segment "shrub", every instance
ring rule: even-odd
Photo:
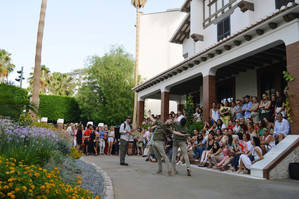
[[[20,116],[19,120],[19,124],[23,126],[30,126],[32,125],[34,121],[30,114],[28,113],[22,113]]]
[[[51,171],[32,165],[30,166],[26,165],[21,161],[17,163],[15,159],[11,158],[7,159],[1,156],[0,157],[0,198],[12,198],[10,199],[19,198],[84,198],[94,198],[91,192],[80,187],[79,185],[82,184],[81,177],[78,177],[77,183],[70,185],[65,183],[60,176],[60,172],[57,168]],[[97,195],[96,198],[100,198]]]
[[[65,122],[75,122],[79,120],[80,118],[80,112],[78,104],[75,98],[69,97],[58,96],[48,95],[40,95],[39,114],[43,117],[48,117],[48,121],[56,123],[57,119],[61,118],[65,120]]]
[[[65,155],[69,155],[71,152],[71,147],[67,141],[62,139],[59,139],[57,143],[57,148],[61,153]]]
[[[74,147],[72,147],[72,149],[70,155],[72,158],[77,159],[78,159],[83,155],[82,152],[78,150]]]
[[[8,85],[3,83],[0,83],[0,115],[6,116],[10,116],[13,119],[19,119],[20,114],[23,112],[24,108],[30,104],[29,102],[28,93],[26,90],[12,85]]]

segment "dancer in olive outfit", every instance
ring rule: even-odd
[[[149,116],[149,117],[152,121],[154,126],[151,128],[155,128],[155,130],[153,136],[153,144],[152,146],[158,161],[158,169],[157,174],[163,173],[162,172],[162,159],[166,160],[165,161],[168,172],[168,175],[171,175],[172,173],[170,161],[168,157],[165,152],[165,145],[164,138],[168,135],[172,133],[172,131],[170,127],[172,123],[172,121],[173,120],[169,119],[164,123],[163,122],[159,120],[155,120],[152,116],[150,109],[148,112]],[[178,135],[176,136],[185,136],[185,135],[178,132],[174,132]]]
[[[188,130],[185,125],[186,125],[186,120],[187,119],[183,118],[178,122],[175,122],[174,125],[174,129],[173,134],[174,132],[173,143],[173,148],[172,161],[173,171],[175,175],[177,173],[176,168],[176,157],[178,149],[179,148],[181,148],[181,150],[183,153],[187,168],[187,176],[191,176],[190,162],[189,159],[187,149],[186,140],[189,135],[188,132]],[[178,136],[177,133],[180,133],[184,135],[185,136]]]

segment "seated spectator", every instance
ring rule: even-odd
[[[172,159],[173,145],[173,141],[171,136],[167,136],[166,138],[165,151],[167,155],[170,160]]]
[[[261,136],[260,141],[261,147],[263,151],[264,155],[267,151],[268,153],[275,145],[275,140],[273,136],[272,136],[267,128],[264,128],[263,131],[263,136]]]
[[[195,154],[194,158],[199,159],[201,158],[203,152],[206,148],[206,140],[203,136],[205,135],[205,131],[204,129],[200,132],[202,133],[197,136],[197,139],[194,143],[194,153],[195,151],[194,156]]]
[[[244,117],[242,110],[242,104],[240,100],[236,100],[236,105],[234,109],[235,117],[235,119],[239,119]]]
[[[216,168],[216,164],[221,161],[221,158],[222,160],[224,156],[223,155],[223,149],[222,147],[224,146],[221,147],[218,142],[214,142],[213,148],[212,149],[210,154],[209,152],[208,159],[208,166],[206,167],[211,168],[215,166]]]
[[[217,124],[217,129],[221,129],[222,130],[226,128],[226,125],[221,121],[223,120],[219,119],[218,118],[217,122],[216,126]]]
[[[241,128],[242,129],[246,132],[247,130],[247,126],[244,118],[241,118],[239,119]]]
[[[205,164],[206,164],[208,160],[208,156],[212,151],[212,149],[214,145],[214,137],[215,135],[213,131],[211,131],[210,133],[209,131],[208,139],[206,143],[206,150],[203,151],[201,158],[200,165],[198,166],[205,166]]]
[[[289,134],[290,126],[288,120],[284,119],[281,113],[278,113],[276,117],[276,119],[274,127],[274,135],[276,139],[278,139],[279,142],[283,139]]]
[[[271,102],[268,98],[268,96],[265,92],[263,95],[262,93],[262,99],[259,106],[260,114],[260,120],[264,119],[262,118],[267,118],[269,121],[270,117],[270,112]]]
[[[242,153],[245,153],[245,151],[242,151],[242,149],[240,145],[239,138],[240,137],[234,137],[233,142],[231,153],[233,154],[232,157],[230,170],[235,171],[239,170],[238,169],[239,163],[239,159]]]
[[[224,144],[223,149],[223,157],[224,155],[223,159],[215,166],[221,170],[227,170],[228,168],[228,164],[232,161],[232,157],[233,153],[232,152],[233,148],[232,143],[233,142],[232,135],[229,135],[227,136],[228,138]]]
[[[240,133],[241,129],[241,127],[238,119],[235,120],[235,125],[233,129],[233,132],[236,134]]]
[[[231,129],[232,130],[235,126],[232,120],[229,120],[228,123],[227,129]]]
[[[254,137],[258,137],[253,125],[254,124],[248,124],[247,127],[248,130],[247,130],[246,134],[249,134],[251,138]]]
[[[252,141],[251,142],[253,146],[253,149],[249,152],[251,153],[246,154],[242,154],[240,157],[240,167],[238,171],[238,173],[239,173],[245,170],[245,169],[250,170],[251,166],[252,165],[256,162],[262,160],[263,158],[262,149],[260,147],[260,141],[257,137],[253,137]]]
[[[221,130],[222,129],[216,129],[215,141],[218,142],[220,142],[222,140],[223,134]]]

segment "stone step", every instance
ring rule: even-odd
[[[251,175],[255,177],[270,179],[284,179],[289,177],[288,171],[288,167],[289,163],[294,162],[299,162],[299,135],[289,135],[284,139],[277,145],[267,153],[264,155],[264,159],[258,162],[251,166]]]

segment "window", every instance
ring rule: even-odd
[[[282,6],[286,6],[289,2],[294,2],[294,0],[275,0],[276,8],[276,9],[280,9]]]
[[[229,29],[231,29],[230,24],[230,16],[228,16],[217,24],[217,40],[219,41],[230,35],[231,30]]]

